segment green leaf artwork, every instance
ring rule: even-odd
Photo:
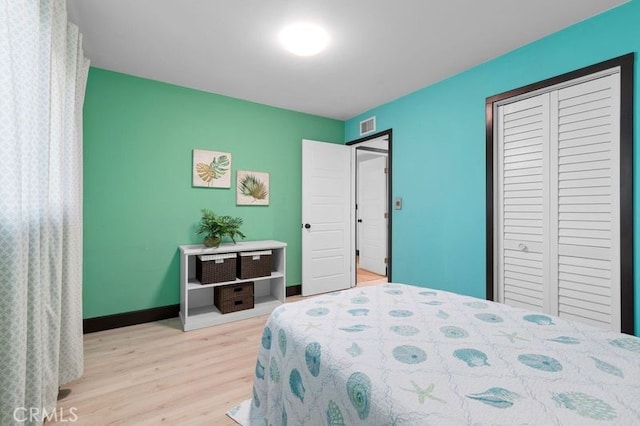
[[[223,176],[228,170],[229,160],[227,156],[221,156],[217,158],[213,156],[213,161],[209,164],[204,163],[200,163],[196,164],[197,171],[200,178],[206,182],[210,182],[214,179],[217,179]]]
[[[212,151],[194,150],[193,155],[194,168],[193,181],[194,186],[221,187],[230,188],[231,154],[225,153]]]
[[[240,183],[240,190],[242,194],[248,197],[252,197],[257,200],[265,200],[268,194],[265,183],[261,181],[253,175],[249,174],[244,176],[244,177]]]
[[[237,205],[269,205],[269,173],[243,171],[237,171]]]

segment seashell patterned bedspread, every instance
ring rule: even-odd
[[[375,287],[356,288],[283,305],[273,312],[266,323],[260,345],[248,422],[253,425],[404,425],[497,424],[625,425],[640,424],[640,339],[635,337],[452,293],[401,284],[386,284]]]

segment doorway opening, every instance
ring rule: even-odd
[[[347,143],[354,151],[353,159],[355,163],[352,169],[352,181],[354,185],[355,202],[352,208],[352,216],[355,220],[354,226],[355,232],[355,251],[353,261],[356,285],[371,285],[391,281],[391,163],[391,143],[392,131],[388,130],[370,136]]]

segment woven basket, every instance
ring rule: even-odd
[[[256,277],[270,276],[272,271],[271,263],[272,251],[270,250],[263,250],[265,251],[243,252],[239,253],[238,260],[239,258],[238,271],[237,276],[242,279],[258,278]]]
[[[214,289],[214,305],[219,309],[222,314],[239,311],[247,309],[252,309],[254,306],[254,282],[247,282],[245,283],[233,284],[216,287]]]
[[[235,281],[236,277],[236,253],[227,253],[229,254],[205,255],[200,255],[196,257],[196,279],[202,284],[207,284],[228,281]]]

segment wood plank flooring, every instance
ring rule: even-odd
[[[380,275],[374,272],[364,269],[360,265],[360,257],[356,255],[356,280],[359,285],[364,283],[371,284],[371,282],[379,283],[383,282],[387,282],[387,279],[385,275]]]
[[[257,353],[263,328],[267,315],[188,332],[183,332],[178,318],[88,334],[84,336],[85,371],[81,378],[62,387],[71,390],[71,394],[57,403],[63,414],[46,425],[236,425],[225,414],[230,407],[250,397]],[[372,281],[358,284],[358,286],[375,285],[379,282]],[[301,300],[302,296],[288,297],[287,302]],[[77,416],[77,421],[73,421],[73,411]]]
[[[233,405],[249,397],[259,341],[266,316],[264,316],[184,333],[177,318],[85,335],[85,371],[83,377],[64,387],[71,389],[72,393],[57,405],[65,410],[75,407],[78,420],[75,424],[100,425],[179,424],[236,424],[223,414]],[[67,424],[60,422],[51,424]]]
[[[386,276],[377,274],[362,268],[358,267],[357,272],[357,281],[360,285],[360,283],[368,283],[373,281],[380,282],[386,282]]]

